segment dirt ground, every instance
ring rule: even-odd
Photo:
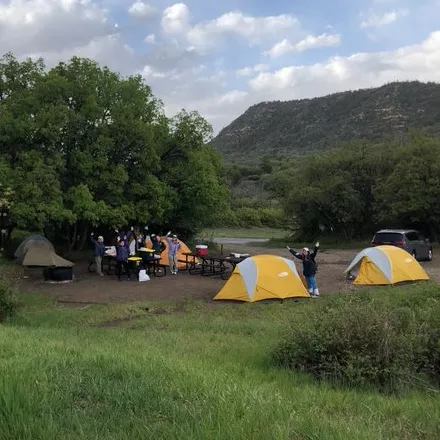
[[[140,283],[136,280],[119,282],[114,275],[101,277],[88,272],[86,263],[75,266],[75,281],[67,284],[50,284],[42,282],[40,278],[30,277],[21,281],[24,292],[54,295],[59,303],[68,306],[96,303],[103,304],[120,303],[138,301],[181,301],[185,299],[196,299],[210,301],[222,287],[225,282],[218,276],[214,277],[197,275],[191,275],[186,271],[182,271],[176,277],[168,274],[164,277],[152,277],[150,282]],[[352,288],[351,283],[345,282],[344,271],[357,251],[337,250],[318,253],[317,261],[319,266],[318,279],[321,294],[329,294],[341,291],[345,291]],[[226,249],[225,253],[233,252],[248,253],[252,255],[265,254],[279,255],[289,258],[291,257],[287,250],[279,249],[270,249],[247,245],[234,245],[234,249]],[[432,263],[422,263],[430,277],[435,281],[440,283],[440,257],[435,257]],[[296,262],[299,272],[301,269],[300,262]]]

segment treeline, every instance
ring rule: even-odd
[[[281,204],[277,197],[273,197],[271,193],[265,189],[266,185],[266,181],[274,171],[278,172],[286,166],[286,162],[282,161],[281,159],[268,156],[264,156],[260,164],[251,166],[241,165],[228,165],[224,167],[224,173],[225,179],[231,189],[231,210],[224,212],[222,216],[218,218],[219,226],[238,227],[244,228],[257,227],[286,228],[286,218]]]
[[[7,228],[9,233],[15,228],[44,232],[53,239],[66,240],[69,250],[83,246],[91,229],[107,229],[129,225],[156,225],[189,234],[198,228],[214,223],[219,213],[229,210],[229,195],[224,179],[220,157],[206,144],[212,137],[212,127],[197,113],[181,112],[173,118],[166,118],[161,103],[139,76],[122,77],[88,59],[74,58],[69,63],[60,63],[48,71],[42,60],[19,61],[10,53],[0,59],[0,209],[7,214]]]
[[[318,236],[331,236],[348,240],[369,237],[378,227],[418,228],[437,242],[440,237],[440,141],[417,134],[412,134],[406,143],[395,143],[373,144],[366,142],[359,142],[325,154],[314,155],[284,169],[277,171],[266,177],[265,188],[273,193],[280,201],[283,207],[286,220],[291,226],[296,236],[302,239],[313,239]]]

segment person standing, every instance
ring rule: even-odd
[[[172,235],[171,241],[169,238],[171,232],[167,232],[169,233],[165,236],[168,246],[168,255],[170,271],[171,275],[177,275],[178,271],[178,253],[181,249],[181,245],[176,235]]]
[[[306,280],[308,291],[312,298],[319,298],[320,295],[316,278],[317,269],[317,265],[315,260],[319,247],[319,242],[317,242],[312,252],[306,247],[303,248],[301,253],[294,250],[287,246],[287,248],[291,254],[302,261],[303,265],[303,274]]]
[[[130,269],[128,260],[129,256],[129,250],[124,241],[122,239],[116,249],[116,273],[118,277],[119,281],[121,281],[122,271],[122,267],[124,267],[127,276],[127,280],[130,280]]]
[[[96,268],[96,271],[99,276],[103,276],[102,267],[102,260],[105,255],[105,249],[104,240],[102,236],[98,236],[97,240],[94,239],[94,233],[91,233],[91,237],[90,238],[94,248],[94,256]]]

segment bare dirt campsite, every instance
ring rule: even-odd
[[[212,300],[216,294],[226,282],[219,277],[191,275],[186,271],[181,271],[177,277],[168,276],[156,278],[152,277],[149,283],[138,283],[137,280],[117,282],[115,275],[107,275],[101,279],[93,273],[89,273],[86,262],[79,262],[75,268],[75,282],[66,284],[47,284],[38,279],[32,278],[22,280],[23,289],[27,292],[48,294],[55,297],[61,304],[71,305],[92,304],[104,304],[146,301],[177,301],[194,299],[208,301]],[[318,254],[317,261],[319,265],[318,278],[322,295],[331,294],[352,289],[352,284],[345,280],[344,271],[358,251],[354,250],[325,249]],[[253,255],[269,254],[282,256],[291,259],[292,257],[285,249],[262,247],[263,240],[233,238],[220,240],[224,247],[222,251],[226,254],[231,252],[246,253]],[[433,281],[440,282],[440,258],[435,258],[431,263],[421,263]],[[297,269],[301,271],[301,263],[296,261]]]

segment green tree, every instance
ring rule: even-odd
[[[206,144],[212,137],[212,127],[196,112],[182,112],[170,119],[164,115],[162,103],[154,97],[149,87],[139,75],[124,78],[91,60],[76,57],[47,71],[42,60],[19,62],[11,53],[0,59],[0,154],[1,188],[10,188],[13,193],[11,205],[11,218],[15,226],[35,230],[49,231],[52,236],[67,239],[69,251],[84,245],[91,227],[112,228],[135,224],[173,225],[190,232],[213,221],[217,213],[228,208],[228,192],[224,184],[221,160]]]
[[[404,227],[417,227],[438,241],[440,234],[440,141],[423,137],[412,137],[411,143],[396,150],[392,156],[394,165],[390,173],[376,183],[374,191],[376,202],[375,210],[378,221],[382,223],[387,223]]]
[[[200,227],[214,223],[219,214],[229,207],[229,194],[223,179],[222,164],[220,158],[211,147],[205,145],[212,134],[212,129],[206,121],[196,112],[189,113],[182,111],[171,121],[171,133],[168,143],[168,147],[162,156],[163,164],[163,180],[174,191],[173,210],[169,221],[171,227],[180,229],[185,233],[191,233]]]
[[[18,227],[25,230],[42,231],[49,222],[61,223],[70,217],[71,213],[64,208],[63,201],[63,197],[60,185],[59,174],[62,168],[62,162],[57,158],[46,159],[41,152],[33,151],[29,151],[20,154],[18,157],[18,164],[15,168],[13,174],[12,188],[14,196],[11,206],[11,221]]]

